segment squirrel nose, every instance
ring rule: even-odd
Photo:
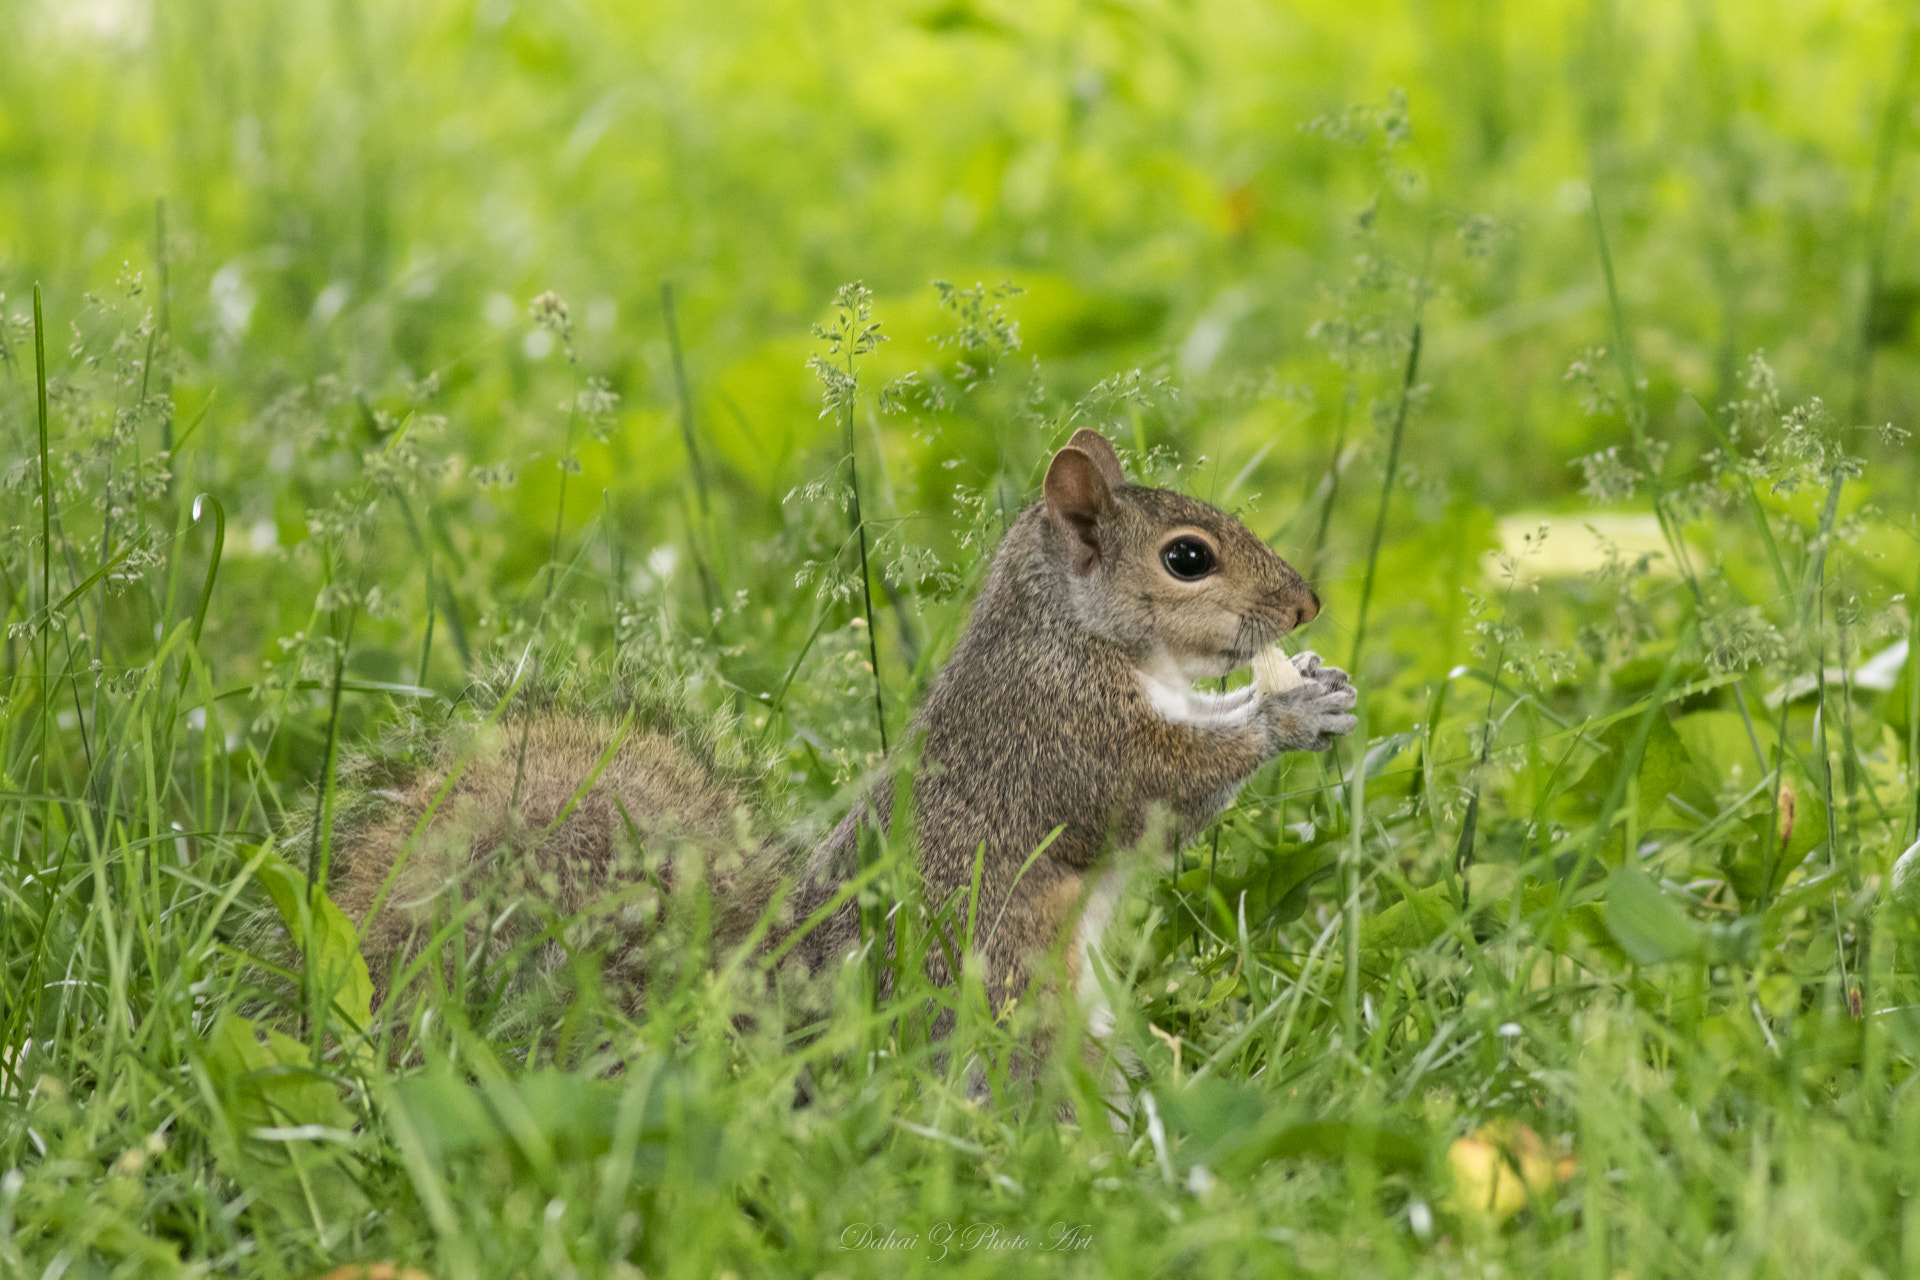
[[[1306,588],[1308,603],[1298,608],[1295,626],[1301,626],[1313,620],[1319,613],[1321,609],[1321,602],[1319,596],[1310,588]]]

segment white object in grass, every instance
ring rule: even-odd
[[[1899,856],[1890,869],[1890,892],[1894,900],[1911,910],[1920,910],[1920,841],[1917,841]]]
[[[1251,663],[1255,686],[1263,694],[1282,693],[1298,687],[1305,682],[1290,657],[1279,646],[1270,646],[1256,653]]]

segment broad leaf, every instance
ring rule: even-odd
[[[334,1013],[345,1024],[340,1031],[356,1033],[366,1030],[371,1020],[372,985],[366,960],[358,948],[355,927],[326,894],[310,894],[306,878],[276,854],[266,853],[256,873],[309,965],[309,978],[328,998]]]
[[[1707,951],[1707,931],[1687,915],[1684,909],[1635,866],[1626,866],[1615,872],[1608,881],[1604,920],[1615,940],[1629,956],[1643,965],[1704,958]]]

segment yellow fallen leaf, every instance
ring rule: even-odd
[[[1495,1221],[1504,1221],[1527,1203],[1527,1194],[1518,1172],[1510,1167],[1497,1147],[1472,1136],[1455,1140],[1448,1150],[1448,1162],[1454,1184],[1454,1201],[1460,1212],[1492,1217]]]
[[[1502,1120],[1486,1125],[1451,1144],[1447,1157],[1454,1184],[1453,1202],[1457,1211],[1502,1222],[1527,1205],[1533,1196],[1545,1197],[1573,1176],[1578,1166],[1572,1154],[1552,1155],[1536,1131],[1525,1125]]]

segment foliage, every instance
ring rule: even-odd
[[[0,1275],[313,1275],[343,1261],[394,1258],[440,1275],[1209,1274],[1847,1275],[1911,1270],[1920,1153],[1920,920],[1896,861],[1920,836],[1920,475],[1907,434],[1920,398],[1920,283],[1909,276],[1916,27],[1904,8],[1606,4],[1374,9],[1207,0],[1187,5],[300,5],[108,2],[0,7],[0,610]],[[704,963],[696,892],[640,1018],[598,988],[596,953],[572,955],[564,997],[516,1010],[439,990],[385,1005],[321,884],[365,779],[342,761],[536,685],[608,700],[662,690],[728,767],[770,760],[771,805],[803,837],[844,813],[951,649],[999,534],[1031,497],[1049,450],[1082,425],[1106,431],[1136,475],[1230,507],[1314,580],[1327,608],[1300,640],[1357,673],[1363,740],[1274,766],[1120,911],[1115,1047],[1131,1074],[1121,1093],[1061,1035],[1038,1067],[1018,1063],[1045,999],[992,1022],[976,974],[929,992],[914,965],[944,904],[922,904],[896,846],[864,849],[864,914],[902,931],[891,996],[850,967],[823,1024],[791,1029],[739,955]],[[282,921],[291,950],[257,945],[262,916]]]

